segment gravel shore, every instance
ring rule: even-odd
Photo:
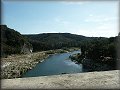
[[[28,70],[33,69],[31,68],[35,67],[35,65],[44,59],[48,57],[48,56],[49,55],[44,52],[36,52],[38,53],[34,53],[23,55],[15,55],[9,56],[6,58],[2,58],[2,61],[1,70],[2,68],[1,72],[2,70],[1,74],[2,78],[6,78],[5,79],[9,78],[13,78],[22,77],[20,76]]]

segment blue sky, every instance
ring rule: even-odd
[[[22,34],[30,34],[49,33],[69,33],[87,36],[91,36],[100,37],[98,36],[107,37],[116,36],[118,33],[118,4],[119,6],[118,1],[77,1],[79,2],[71,1],[68,2],[66,1],[23,1],[8,1],[6,0],[2,2],[2,11],[3,9],[2,16],[2,24],[6,24],[9,27],[14,29],[18,31]]]

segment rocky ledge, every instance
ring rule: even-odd
[[[118,89],[120,89],[119,74],[120,71],[118,70],[112,70],[114,71],[109,71],[95,72],[83,73],[71,74],[57,75],[49,76],[33,77],[24,78],[10,79],[2,79],[1,82],[1,89],[115,89],[113,90]]]

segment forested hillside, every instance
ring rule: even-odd
[[[32,43],[34,49],[32,50],[36,51],[47,50],[53,49],[57,49],[65,47],[69,48],[70,47],[81,47],[82,44],[89,42],[95,38],[97,37],[86,37],[81,35],[77,35],[68,33],[44,33],[42,34],[38,34],[28,35],[24,35],[27,39],[28,37],[29,42]],[[102,38],[105,39],[107,38]]]
[[[96,38],[94,39],[90,42],[84,43],[81,47],[81,52],[83,53],[72,56],[70,56],[71,59],[77,61],[77,63],[82,63],[83,67],[89,71],[109,70],[118,69],[119,67],[118,65],[120,64],[119,49],[120,48],[119,43],[120,37],[119,35],[115,37],[111,37],[107,39],[100,38]]]
[[[24,44],[28,45],[29,47],[30,45],[30,43],[26,40],[28,39],[26,39],[18,32],[13,29],[8,28],[6,25],[0,25],[1,29],[1,44],[0,42],[1,46],[1,55],[4,56],[12,54],[20,54],[21,52],[21,50]]]

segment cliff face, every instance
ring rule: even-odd
[[[24,43],[24,44],[21,49],[21,53],[26,54],[28,53],[32,53],[33,49],[31,44],[29,43]]]
[[[20,54],[22,50],[24,53],[25,51],[23,47],[24,47],[24,45],[28,46],[25,48],[30,48],[27,50],[31,51],[29,50],[32,49],[32,45],[27,41],[27,39],[18,32],[13,29],[8,28],[6,25],[0,25],[1,29],[1,44],[0,42],[1,46],[1,56],[3,57],[7,55],[14,54]]]

